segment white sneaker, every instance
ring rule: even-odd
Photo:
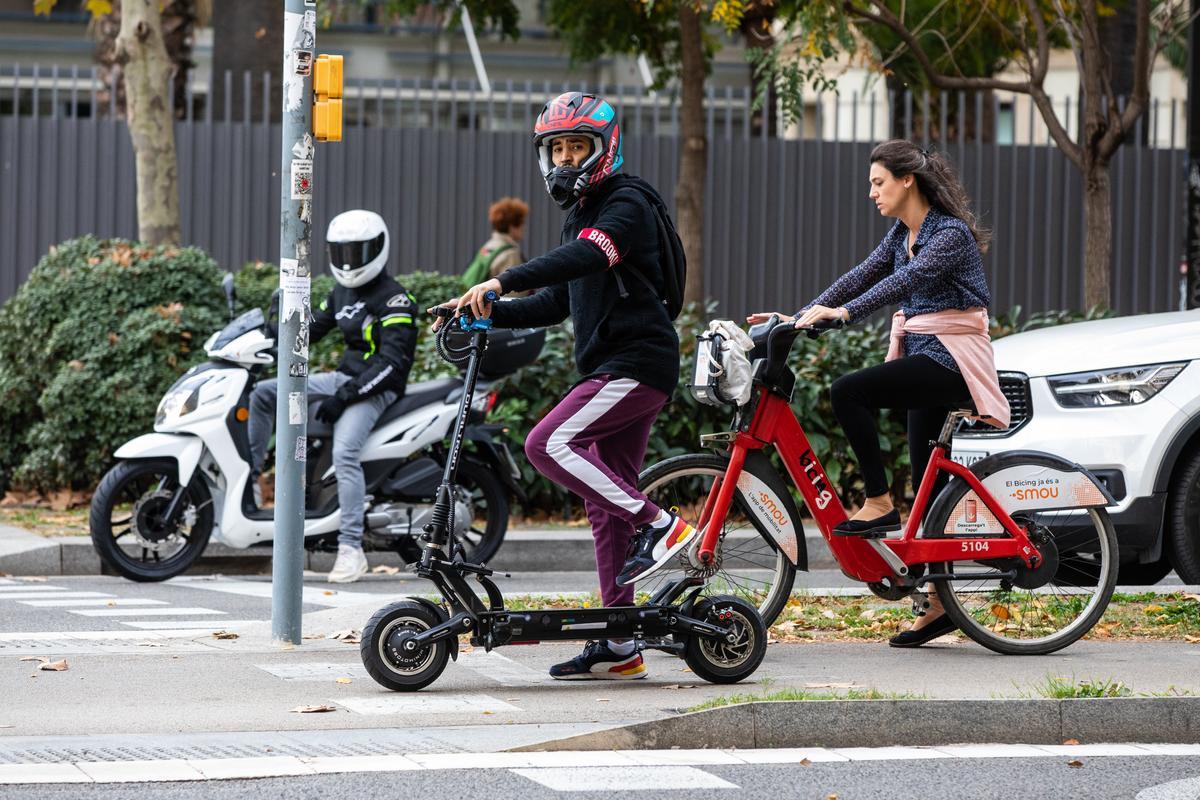
[[[329,583],[351,583],[356,581],[367,572],[368,564],[362,548],[349,545],[341,544],[338,548],[338,554],[334,565],[327,579]]]

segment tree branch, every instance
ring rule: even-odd
[[[909,48],[932,84],[938,88],[946,90],[958,89],[1011,91],[1028,94],[1030,89],[1027,82],[1008,81],[989,77],[959,77],[949,76],[939,72],[914,36],[894,14],[879,0],[869,0],[879,13],[874,13],[850,0],[844,0],[843,8],[846,12],[865,20],[885,26],[899,37]]]

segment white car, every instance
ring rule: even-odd
[[[1154,583],[1174,567],[1185,583],[1200,584],[1200,362],[1200,310],[1097,320],[1035,330],[995,340],[994,346],[1001,387],[1013,408],[1010,428],[1001,432],[983,425],[963,426],[953,440],[953,457],[965,465],[995,453],[1016,450],[1037,450],[1053,453],[1086,467],[1105,483],[1118,504],[1109,508],[1120,544],[1122,583]]]

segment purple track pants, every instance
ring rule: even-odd
[[[534,428],[525,441],[525,452],[531,464],[543,475],[582,498],[593,533],[602,601],[607,606],[633,604],[634,586],[616,586],[615,579],[622,567],[635,527],[651,522],[660,510],[636,489],[652,424],[668,398],[664,393],[632,379],[601,376],[579,382]]]

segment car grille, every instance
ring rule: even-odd
[[[1010,404],[1010,425],[1005,429],[998,429],[982,422],[963,421],[956,435],[967,437],[1004,437],[1010,435],[1029,422],[1033,412],[1028,377],[1022,373],[1010,372],[999,372],[998,376],[1000,389]]]

